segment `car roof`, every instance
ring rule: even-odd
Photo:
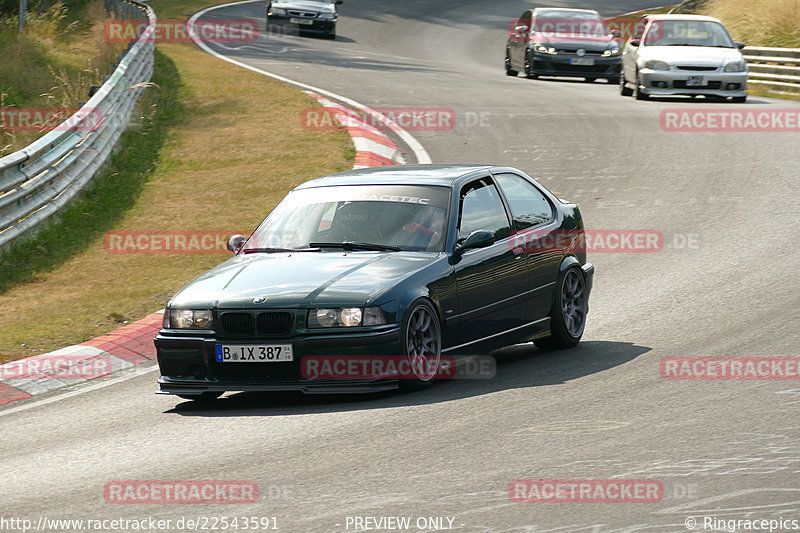
[[[573,8],[551,7],[538,7],[533,9],[533,13],[538,13],[548,11],[563,11],[572,12],[587,13],[598,14],[598,10],[584,9]]]
[[[299,185],[297,189],[316,187],[344,185],[381,185],[385,184],[400,185],[434,185],[451,187],[454,182],[463,177],[484,173],[491,170],[502,169],[508,171],[514,170],[507,167],[490,165],[452,164],[428,164],[424,165],[395,165],[360,169],[342,172],[314,179]]]
[[[680,20],[703,21],[722,23],[720,20],[713,17],[701,15],[682,14],[649,14],[642,17],[652,20]]]

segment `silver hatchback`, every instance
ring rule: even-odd
[[[634,95],[638,99],[645,99],[650,96],[677,95],[704,95],[731,98],[735,102],[746,102],[748,67],[740,50],[745,44],[733,40],[720,20],[711,17],[695,15],[650,15],[642,18],[634,35],[626,44],[622,56],[622,74],[620,78],[620,93],[624,96]]]

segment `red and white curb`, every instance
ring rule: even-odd
[[[389,165],[401,165],[407,163],[400,150],[392,140],[370,124],[364,121],[358,111],[346,107],[311,91],[304,91],[319,102],[327,112],[331,113],[344,128],[346,128],[352,139],[356,150],[354,169],[374,167]]]
[[[83,343],[44,354],[8,362],[0,366],[0,405],[28,398],[32,396],[79,383],[108,377],[115,372],[143,363],[155,360],[156,356],[153,340],[161,325],[163,312],[156,312],[142,319],[110,333]],[[74,377],[76,374],[90,377]]]
[[[163,311],[159,311],[108,334],[89,341],[44,354],[14,361],[0,365],[0,405],[29,398],[35,395],[87,381],[110,377],[113,373],[156,359],[153,340],[161,326]],[[305,91],[313,97],[345,127],[352,138],[356,151],[354,169],[405,164],[405,159],[395,143],[373,126],[363,121],[357,112],[311,91]],[[91,377],[72,377],[76,371],[85,374],[87,369]]]

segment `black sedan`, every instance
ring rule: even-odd
[[[228,243],[236,255],[191,282],[173,297],[165,309],[163,326],[155,340],[160,371],[160,392],[195,399],[214,399],[226,391],[296,390],[311,393],[420,389],[435,381],[440,361],[453,354],[480,354],[505,345],[532,341],[541,347],[562,348],[577,345],[584,331],[594,267],[586,261],[583,224],[578,207],[555,196],[524,173],[514,168],[470,165],[415,165],[364,169],[331,175],[299,185],[273,210],[248,239],[236,234]],[[330,357],[397,357],[413,363],[411,375],[363,374],[344,380],[307,374],[308,362]]]
[[[554,8],[536,8],[525,11],[509,30],[509,38],[506,46],[505,69],[507,75],[516,76],[522,71],[529,79],[541,76],[559,76],[582,77],[589,81],[605,77],[609,83],[618,83],[620,76],[620,45],[615,39],[620,35],[618,30],[610,31],[597,11],[580,9]]]

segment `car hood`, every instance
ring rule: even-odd
[[[326,3],[298,0],[294,0],[292,1],[284,1],[280,2],[276,1],[272,1],[272,7],[282,9],[295,9],[322,12],[335,12],[335,4],[331,3]]]
[[[535,42],[543,44],[548,44],[565,48],[582,48],[586,50],[593,51],[604,50],[608,48],[610,43],[614,42],[613,36],[609,35],[599,35],[595,36],[591,35],[580,36],[572,35],[560,35],[556,33],[542,33],[536,35]]]
[[[742,55],[737,48],[724,48],[681,46],[651,46],[641,47],[639,57],[642,62],[650,60],[660,60],[672,65],[683,64],[697,66],[721,66],[728,62],[743,59]]]
[[[390,287],[401,279],[435,261],[441,255],[433,253],[411,252],[299,252],[295,253],[272,253],[240,254],[210,270],[188,284],[170,302],[171,308],[217,308],[221,309],[246,308],[298,308],[332,306],[361,306],[372,303]],[[253,299],[266,297],[266,303],[254,304]]]

